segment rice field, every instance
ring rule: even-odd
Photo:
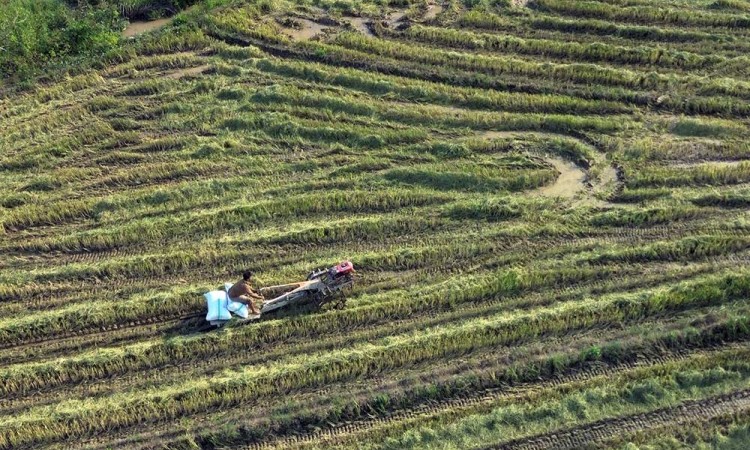
[[[129,28],[125,50],[90,69],[25,90],[6,87],[0,97],[0,449],[218,449],[617,449],[748,448],[750,441],[750,5],[747,0],[346,0],[214,1],[200,3],[174,17]],[[260,287],[302,280],[310,270],[351,259],[358,275],[345,307],[244,322],[235,318],[220,330],[205,331],[203,294],[253,269]]]

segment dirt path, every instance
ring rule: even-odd
[[[130,22],[122,33],[123,37],[133,37],[137,35],[151,31],[162,27],[170,22],[172,18],[164,18],[151,21],[138,21]]]

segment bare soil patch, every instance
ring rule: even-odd
[[[190,76],[200,75],[204,71],[211,67],[209,65],[203,65],[189,68],[180,69],[176,71],[166,74],[166,77],[169,78],[178,79],[183,77]]]
[[[585,203],[593,205],[605,206],[605,202],[599,201],[593,197],[594,192],[604,189],[617,183],[617,174],[615,169],[609,166],[602,169],[599,179],[593,189],[589,182],[589,172],[571,162],[556,156],[545,155],[544,160],[555,168],[559,174],[554,183],[529,192],[548,197],[574,199],[579,193],[589,191]],[[539,132],[499,131],[489,131],[480,133],[480,137],[486,139],[523,138],[530,135],[537,136],[556,136],[555,134]],[[604,159],[597,158],[596,164],[605,164]]]
[[[406,11],[397,11],[390,14],[388,19],[387,22],[389,26],[393,26],[398,23],[402,21],[406,16]]]
[[[299,29],[284,27],[283,32],[294,40],[299,41],[309,40],[322,33],[326,26],[308,19],[295,19],[302,24],[302,28]]]
[[[171,20],[171,18],[165,18],[149,21],[138,21],[130,22],[123,32],[122,35],[125,37],[134,37],[134,36],[158,29],[169,23]]]
[[[431,20],[437,17],[444,9],[443,5],[437,4],[432,4],[428,5],[428,10],[424,17],[425,20]]]
[[[347,19],[356,30],[368,36],[374,37],[375,35],[369,27],[370,19],[366,18],[357,17],[347,18]]]
[[[545,160],[553,166],[559,172],[559,176],[554,183],[540,188],[535,191],[537,194],[549,197],[573,198],[580,192],[586,189],[585,183],[586,177],[585,171],[577,166],[573,163],[562,159],[558,157],[545,157]]]

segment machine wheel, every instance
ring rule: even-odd
[[[325,302],[325,298],[318,291],[311,296],[311,300],[309,304],[316,310],[321,308],[322,306]]]
[[[345,308],[347,299],[343,292],[339,292],[339,297],[334,307],[335,309],[340,310],[344,309]]]

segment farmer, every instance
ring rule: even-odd
[[[258,315],[260,312],[253,302],[253,299],[262,301],[265,299],[253,290],[250,281],[254,273],[248,270],[243,273],[243,279],[234,284],[229,290],[228,293],[229,298],[233,301],[245,304],[250,308],[253,314]]]

